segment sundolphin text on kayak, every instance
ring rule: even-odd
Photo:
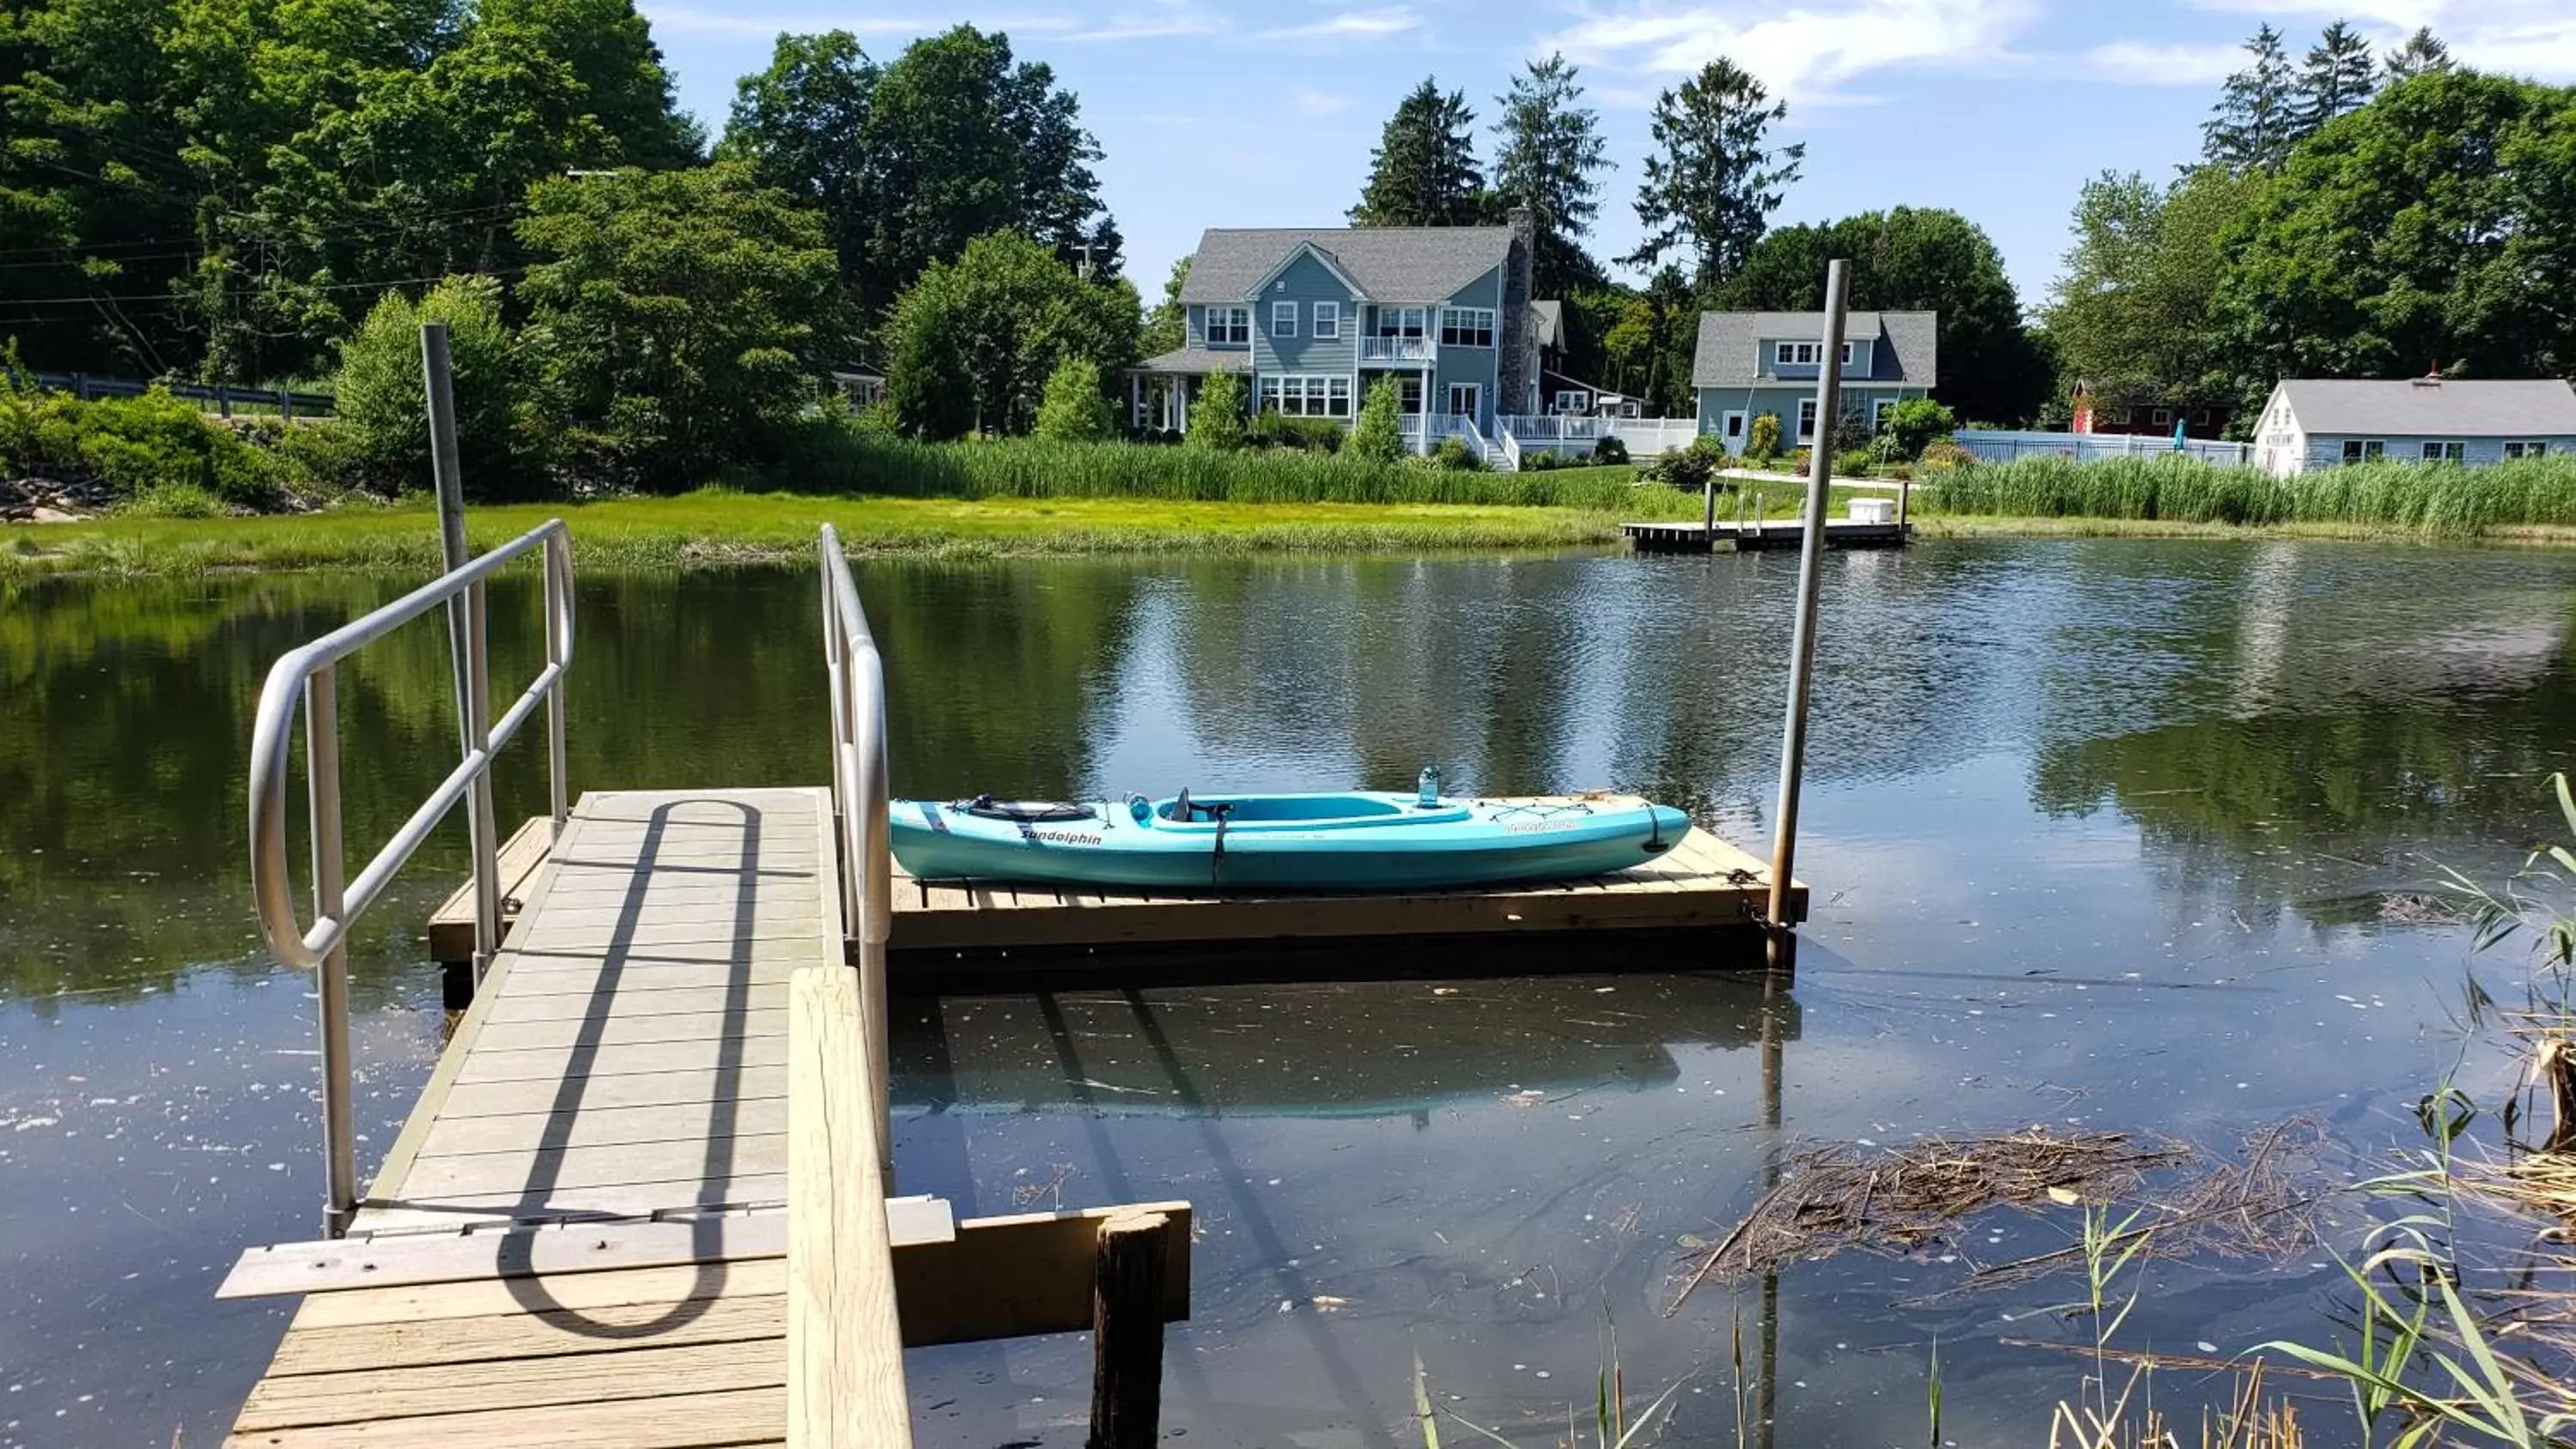
[[[1683,811],[1633,798],[1602,796],[1532,800],[1475,800],[1441,796],[1436,771],[1426,770],[1417,793],[1235,794],[1081,802],[974,800],[891,802],[890,833],[895,857],[915,879],[977,879],[1169,889],[1396,890],[1569,879],[1624,869],[1652,860],[1678,844],[1691,828]]]

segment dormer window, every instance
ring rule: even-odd
[[[1776,366],[1817,366],[1822,356],[1821,342],[1775,342],[1774,362]],[[1850,341],[1844,341],[1840,348],[1841,366],[1848,368],[1853,361],[1854,344]]]

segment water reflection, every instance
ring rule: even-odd
[[[2544,817],[2538,775],[2576,763],[2576,560],[2557,554],[2270,544],[1988,542],[1829,560],[1803,872],[1820,886],[1794,995],[1679,970],[1512,980],[1001,994],[916,1003],[898,1035],[899,1171],[971,1212],[1181,1195],[1202,1210],[1197,1318],[1174,1342],[1173,1422],[1203,1444],[1405,1444],[1413,1352],[1461,1413],[1538,1425],[1589,1393],[1604,1306],[1617,1316],[1632,1389],[1689,1379],[1687,1437],[1727,1439],[1727,1349],[1738,1315],[1791,1442],[1894,1442],[1918,1435],[1925,1346],[1938,1333],[1961,1442],[2028,1442],[2064,1366],[1994,1346],[2005,1315],[2046,1327],[2049,1293],[1920,1307],[1957,1265],[1853,1258],[1660,1317],[1677,1243],[1720,1235],[1768,1181],[1783,1135],[1876,1140],[2047,1123],[2162,1128],[2217,1142],[2290,1112],[2315,1111],[2355,1146],[2399,1132],[2436,1056],[2463,943],[2376,909],[2446,864],[2511,863]],[[207,1276],[241,1244],[300,1235],[312,1213],[309,1005],[259,957],[247,912],[240,800],[249,709],[270,658],[398,591],[395,580],[234,577],[20,589],[0,607],[0,1255],[18,1297],[0,1333],[25,1399],[0,1405],[0,1444],[213,1441],[273,1342],[273,1312],[206,1307]],[[889,658],[895,786],[918,795],[1406,785],[1427,761],[1476,791],[1642,787],[1747,836],[1761,830],[1774,763],[1791,560],[1575,556],[1502,560],[1250,559],[867,565],[860,582]],[[582,579],[570,736],[574,788],[813,783],[826,773],[811,578],[794,573]],[[380,1151],[436,1054],[439,1015],[419,922],[462,867],[458,824],[388,898],[355,954],[369,1154]],[[366,656],[343,683],[353,846],[369,849],[435,778],[454,731],[436,622]],[[1076,1443],[1090,1360],[1069,1341],[936,1350],[916,1380],[941,1444]],[[2259,1342],[2318,1281],[2301,1266],[2163,1269],[2128,1331],[2162,1344]],[[496,679],[534,668],[533,580],[496,589]],[[2066,1225],[2036,1219],[1973,1245],[1996,1257],[2062,1247]],[[541,808],[542,757],[505,760],[504,816]],[[1623,946],[1576,943],[1559,970],[1638,966]],[[1410,971],[1465,976],[1476,963],[1422,952]]]

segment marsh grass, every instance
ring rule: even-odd
[[[2386,462],[2320,469],[2283,481],[2251,467],[2215,467],[2176,458],[2086,461],[2040,457],[1966,467],[1944,474],[1936,486],[1918,491],[1914,508],[1928,516],[2094,519],[2236,528],[2346,525],[2444,538],[2473,538],[2515,528],[2576,528],[2576,457],[2551,457],[2478,468]]]
[[[853,555],[912,555],[962,560],[1039,555],[1487,551],[1585,546],[1617,541],[1620,514],[1554,507],[1492,504],[1212,503],[1138,499],[848,499],[703,490],[683,495],[581,504],[476,506],[468,510],[468,535],[477,549],[505,541],[555,515],[569,519],[580,568],[638,569],[811,563],[817,526],[833,522]],[[423,505],[343,508],[307,515],[206,519],[118,517],[92,523],[19,527],[0,546],[0,580],[56,573],[135,575],[258,569],[435,570],[439,557],[435,516]]]

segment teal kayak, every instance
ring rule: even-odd
[[[889,827],[894,856],[915,879],[981,879],[1180,890],[1375,890],[1420,889],[1576,878],[1624,869],[1654,859],[1678,844],[1691,827],[1683,812],[1630,797],[1466,800],[1383,793],[1225,795],[1193,799],[1187,792],[1170,799],[1062,803],[1009,801],[892,801]]]

